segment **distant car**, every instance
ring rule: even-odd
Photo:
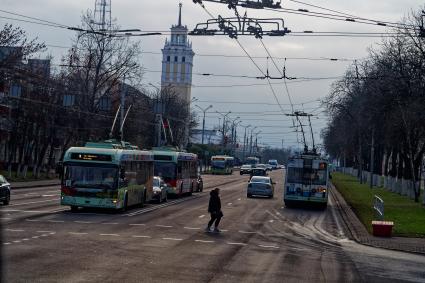
[[[257,167],[252,169],[250,174],[252,179],[253,176],[267,176],[267,170],[263,168],[257,168]]]
[[[266,169],[267,171],[271,171],[274,170],[273,166],[269,164],[266,164]]]
[[[248,164],[244,164],[246,165],[242,165],[240,169],[240,175],[249,174],[251,174],[252,166]]]
[[[270,159],[268,162],[268,164],[272,167],[272,171],[273,170],[279,169],[279,167],[278,163],[276,159]]]
[[[285,165],[281,164],[283,165],[280,165],[280,169],[285,169],[286,168]]]
[[[258,164],[254,167],[257,168],[261,168],[267,170],[267,165],[265,164]]]
[[[164,201],[165,203],[168,199],[168,188],[166,184],[162,178],[160,177],[155,176],[153,180],[153,195],[152,200],[154,200],[160,203]]]
[[[275,184],[270,177],[258,176],[253,176],[249,182],[247,189],[247,197],[250,198],[255,195],[262,196],[267,196],[271,198],[273,198],[274,194],[274,184]]]
[[[10,197],[11,187],[10,183],[7,182],[6,178],[1,175],[0,176],[0,201],[2,201],[4,205],[8,205],[10,202]]]
[[[199,174],[198,174],[196,182],[196,192],[202,192],[203,190],[203,180],[201,175]]]

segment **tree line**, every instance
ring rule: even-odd
[[[333,157],[340,160],[340,165],[357,168],[360,180],[362,183],[362,171],[366,170],[375,174],[392,177],[401,180],[411,180],[415,201],[418,201],[420,192],[419,180],[425,151],[425,40],[421,35],[422,14],[418,13],[412,13],[403,22],[403,27],[396,29],[397,35],[382,40],[379,48],[371,49],[368,56],[365,60],[354,62],[347,70],[344,77],[333,84],[330,93],[324,102],[331,119],[322,134],[326,151]]]

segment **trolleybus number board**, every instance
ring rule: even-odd
[[[103,154],[97,154],[79,153],[71,153],[71,159],[78,160],[95,161],[99,161],[108,162],[112,161],[112,157],[111,155]]]

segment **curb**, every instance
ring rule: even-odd
[[[403,248],[403,243],[399,243],[399,247],[391,246],[390,247],[391,243],[384,242],[390,239],[380,239],[379,237],[375,237],[371,236],[352,209],[346,202],[342,195],[339,192],[332,183],[332,196],[334,199],[337,206],[337,209],[342,218],[347,235],[349,239],[354,241],[359,244],[376,248],[403,252],[420,255],[425,255],[425,247],[423,251],[417,250],[412,250],[411,248],[404,246]],[[393,246],[396,239],[394,239]]]

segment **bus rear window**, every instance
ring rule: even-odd
[[[327,171],[325,170],[320,170],[308,168],[298,168],[290,167],[288,168],[287,177],[287,181],[290,183],[297,183],[307,185],[326,185],[327,183]]]

